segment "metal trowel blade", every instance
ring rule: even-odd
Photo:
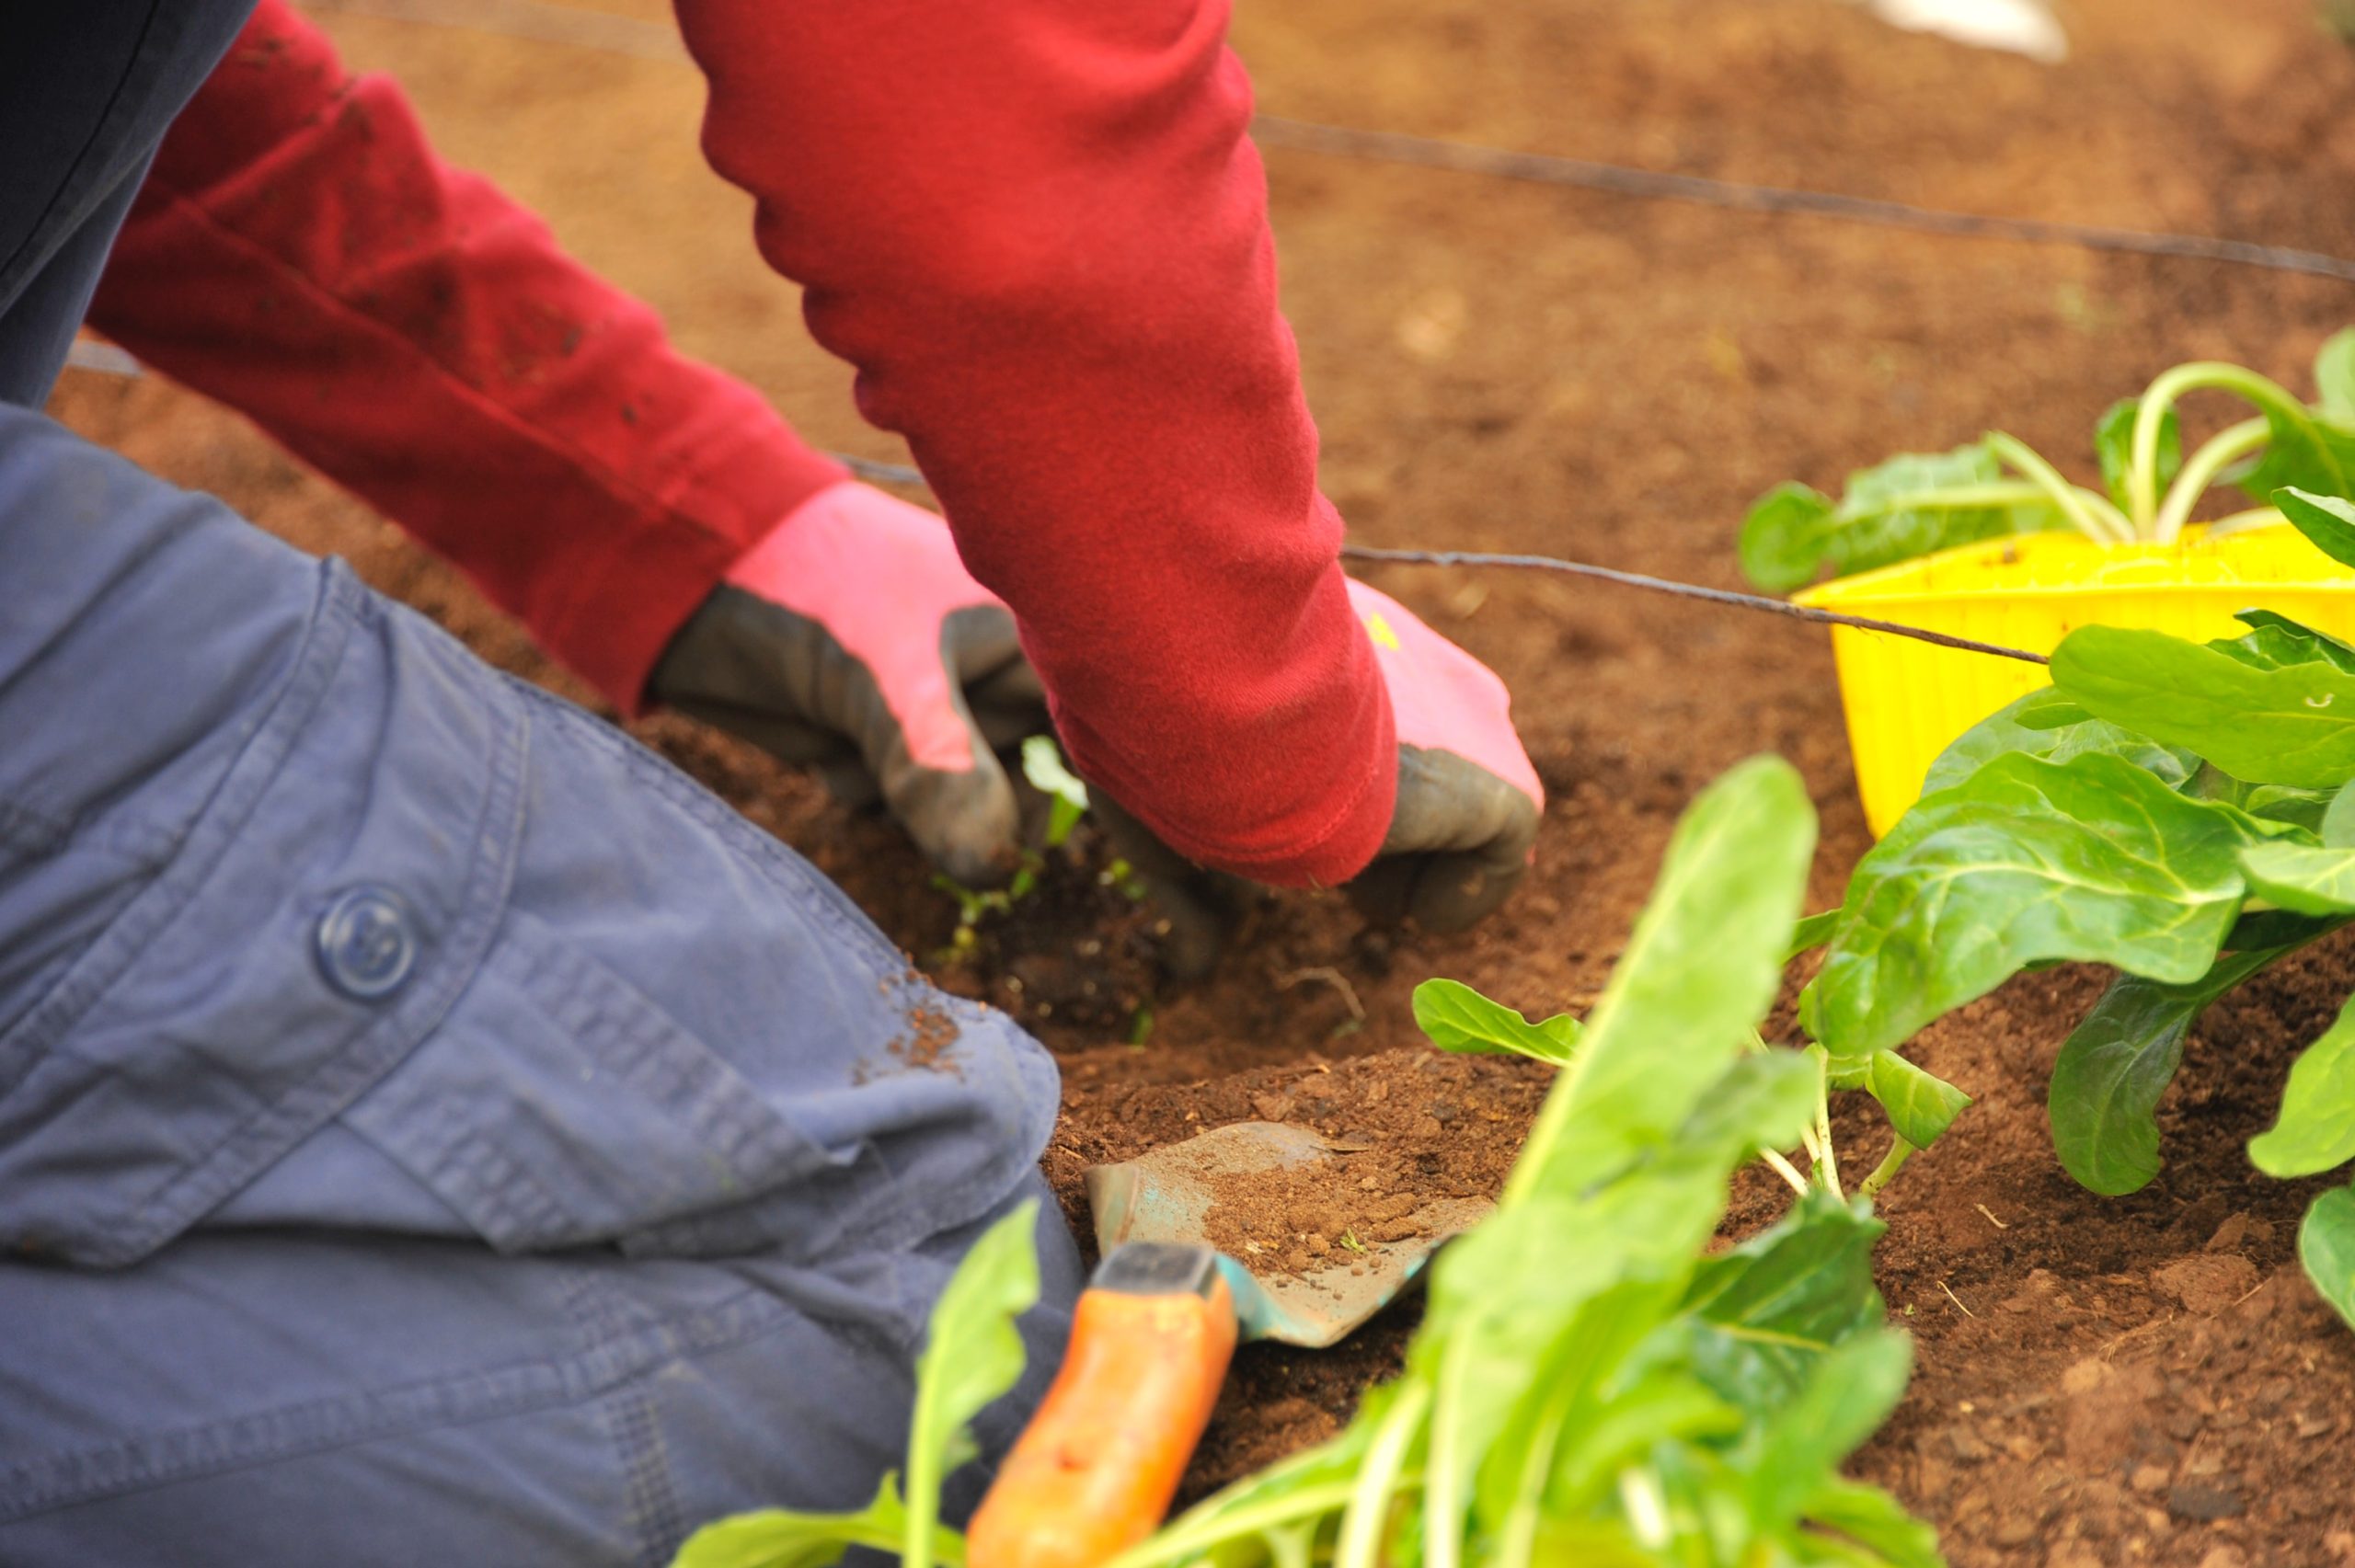
[[[1349,1151],[1305,1128],[1278,1123],[1245,1122],[1212,1129],[1125,1162],[1091,1167],[1085,1178],[1099,1247],[1106,1254],[1125,1242],[1148,1241],[1209,1246],[1207,1224],[1220,1178],[1328,1162],[1337,1191],[1355,1185],[1349,1172]],[[1399,1294],[1444,1240],[1479,1222],[1494,1206],[1484,1198],[1432,1198],[1410,1214],[1419,1233],[1396,1242],[1366,1242],[1362,1252],[1338,1251],[1315,1260],[1309,1273],[1284,1270],[1273,1255],[1221,1256],[1221,1262],[1235,1297],[1242,1338],[1273,1339],[1310,1348],[1325,1348],[1347,1335]]]

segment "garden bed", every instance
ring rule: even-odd
[[[2301,383],[2316,342],[2355,317],[2355,288],[2314,279],[1633,202],[1446,174],[1275,154],[1270,169],[1291,310],[1325,433],[1325,481],[1367,544],[1544,551],[1734,587],[1733,524],[1762,486],[1796,474],[1821,485],[1899,446],[1951,444],[1997,424],[2048,452],[2075,452],[2087,416],[2177,361],[2215,356]],[[2312,1184],[2260,1176],[2244,1146],[2270,1121],[2289,1060],[2355,984],[2355,938],[2340,935],[2270,972],[2207,1015],[2164,1109],[2165,1171],[2133,1197],[2096,1198],[2062,1173],[2044,1126],[2044,1081],[2061,1042],[2103,984],[2091,969],[2031,974],[1932,1027],[1913,1054],[1977,1102],[1887,1196],[1880,1287],[1920,1350],[1906,1402],[1855,1467],[1938,1525],[1956,1563],[2355,1563],[2355,1340],[2315,1300],[2292,1253]],[[1376,580],[1502,672],[1550,798],[1536,872],[1501,915],[1463,940],[1366,933],[1333,895],[1271,900],[1207,984],[1176,992],[1155,981],[1150,916],[1081,873],[1051,877],[971,960],[935,971],[1021,1015],[1063,1057],[1066,1108],[1047,1163],[1068,1204],[1082,1166],[1224,1122],[1279,1114],[1417,1144],[1460,1139],[1465,1171],[1502,1171],[1547,1075],[1522,1062],[1437,1059],[1419,1046],[1407,1001],[1418,980],[1449,975],[1533,1013],[1585,1008],[1647,892],[1674,818],[1698,785],[1752,751],[1779,750],[1806,776],[1824,826],[1809,908],[1832,905],[1868,841],[1855,800],[1830,658],[1817,631],[1548,581],[1385,567]],[[2056,72],[1892,33],[1827,0],[1564,0],[1548,6],[1268,0],[1238,23],[1268,109],[1307,117],[1941,205],[2238,235],[2355,255],[2353,58],[2320,39],[2301,0],[2078,0],[2076,62]],[[742,371],[822,444],[891,456],[849,413],[844,372],[805,344],[788,299],[751,255],[743,204],[695,166],[698,85],[675,64],[582,54],[551,83],[545,46],[339,16],[329,18],[358,63],[398,70],[451,147],[546,209],[568,241],[662,306],[688,346]],[[75,426],[316,550],[339,552],[501,663],[579,694],[449,574],[224,417],[164,386],[73,375],[56,407]],[[956,915],[888,824],[844,816],[803,779],[678,720],[642,733],[830,872],[920,958],[944,947]],[[1395,1368],[1406,1327],[1385,1319],[1333,1352],[1246,1348],[1194,1471],[1197,1491],[1333,1432],[1366,1382]],[[1840,1127],[1849,1160],[1870,1162],[1886,1127],[1859,1096]],[[1735,1214],[1763,1219],[1775,1200],[1763,1175]]]

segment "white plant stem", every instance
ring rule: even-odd
[[[2228,464],[2266,444],[2269,430],[2269,421],[2261,416],[2234,425],[2204,443],[2184,465],[2157,510],[2151,528],[2151,537],[2155,543],[2171,544],[2179,537],[2193,508]]]
[[[2001,431],[1990,431],[1985,438],[1987,448],[2000,460],[2037,486],[2080,532],[2097,542],[2124,543],[2131,541],[2133,532],[2124,515],[2107,500],[2072,484],[2044,458],[2017,439]]]
[[[2218,361],[2198,361],[2172,368],[2155,379],[2141,398],[2131,441],[2126,478],[2130,515],[2140,532],[2151,537],[2158,514],[2157,463],[2159,441],[2166,414],[2184,395],[2197,389],[2227,390],[2263,409],[2281,412],[2302,419],[2308,417],[2303,404],[2279,384],[2246,368]]]
[[[1795,1193],[1803,1197],[1808,1194],[1809,1188],[1807,1181],[1786,1157],[1773,1150],[1760,1150],[1760,1156],[1763,1162],[1789,1185]]]
[[[1384,1547],[1397,1482],[1432,1399],[1429,1387],[1419,1381],[1407,1384],[1379,1426],[1351,1492],[1333,1560],[1333,1568],[1379,1568],[1384,1558]]]

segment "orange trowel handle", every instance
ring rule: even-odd
[[[968,1531],[969,1568],[1096,1568],[1150,1533],[1161,1522],[1212,1410],[1237,1338],[1233,1299],[1211,1248],[1130,1242],[1107,1255],[1079,1299],[1065,1360],[1039,1411],[1005,1461]]]

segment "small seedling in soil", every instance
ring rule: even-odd
[[[1051,736],[1039,735],[1025,738],[1021,748],[1022,767],[1027,780],[1051,800],[1050,816],[1044,837],[1044,847],[1050,850],[1062,846],[1088,808],[1089,799],[1086,784],[1068,770]]]
[[[949,988],[994,1004],[1036,1026],[1051,1022],[1098,1039],[1128,1038],[1140,1045],[1151,1028],[1151,997],[1156,975],[1155,946],[1131,866],[1107,855],[1109,837],[1086,816],[1086,787],[1065,768],[1051,738],[1040,735],[1025,744],[1024,814],[1029,844],[1004,887],[972,887],[944,876],[931,879],[956,912],[928,960]]]
[[[1086,785],[1066,767],[1053,737],[1040,734],[1025,738],[1019,750],[1024,776],[1049,802],[1049,812],[1038,847],[1024,850],[1018,865],[1004,888],[975,889],[944,874],[935,874],[931,885],[955,901],[959,913],[948,948],[935,956],[944,964],[971,957],[979,949],[984,922],[994,916],[1005,916],[1034,892],[1049,864],[1047,855],[1064,847],[1089,807]],[[1125,861],[1115,860],[1097,875],[1102,886],[1118,887],[1132,899],[1143,896]]]
[[[2311,407],[2280,385],[2246,368],[2217,362],[2187,363],[2161,374],[2142,395],[2112,406],[2095,427],[2094,449],[2105,485],[2100,492],[2074,485],[2025,443],[1999,431],[1945,453],[1902,454],[1853,475],[1837,502],[1801,484],[1779,485],[1754,501],[1740,532],[1742,568],[1760,587],[1777,593],[1804,586],[1825,568],[1841,577],[1999,536],[2071,528],[2105,544],[2173,543],[2212,487],[2233,486],[2257,503],[2210,523],[2209,536],[2282,521],[2271,496],[2284,486],[2342,500],[2355,500],[2355,328],[2326,343],[2315,364],[2318,403]],[[2256,415],[2225,428],[2184,458],[2177,404],[2201,389],[2226,393],[2253,406]]]

